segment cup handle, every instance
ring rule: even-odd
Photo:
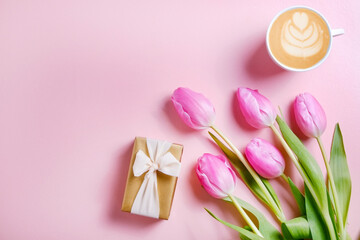
[[[335,36],[343,35],[345,33],[344,29],[332,29],[331,32],[332,37],[337,37]]]

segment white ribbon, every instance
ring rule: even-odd
[[[159,141],[151,139],[146,139],[149,156],[147,156],[141,149],[137,152],[133,167],[133,172],[135,177],[138,177],[147,172],[135,199],[132,206],[131,213],[142,215],[155,218],[159,218],[160,207],[159,204],[159,199],[157,187],[157,170],[167,175],[178,177],[181,165],[179,161],[168,151],[172,144],[165,141]]]

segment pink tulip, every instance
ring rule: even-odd
[[[200,182],[207,192],[212,196],[216,198],[224,198],[233,192],[236,185],[236,176],[234,172],[231,168],[225,157],[221,155],[217,156],[210,154],[206,153],[198,159],[196,171],[198,177]]]
[[[214,107],[210,101],[206,97],[199,93],[193,91],[187,88],[177,88],[174,92],[171,99],[177,112],[183,121],[190,127],[196,129],[204,129],[210,127],[213,123],[215,119],[215,111]]]
[[[325,113],[323,109],[319,103],[310,93],[304,93],[297,96],[295,100],[294,107],[295,118],[298,125],[301,130],[306,136],[311,137],[320,137],[324,131],[326,127],[327,122]]]
[[[258,92],[257,90],[253,90],[248,88],[239,88],[237,92],[237,97],[241,111],[245,118],[248,123],[252,126],[256,128],[262,128],[273,125],[275,121],[277,115],[275,109],[269,100]]]
[[[259,138],[255,138],[247,145],[245,150],[245,154],[250,164],[258,174],[265,178],[269,179],[278,177],[283,173],[285,166],[285,162],[283,157],[277,148],[270,143],[265,140]]]

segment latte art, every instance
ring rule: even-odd
[[[330,31],[328,26],[324,19],[316,12],[305,7],[299,7],[297,8],[289,9],[278,16],[273,22],[269,30],[267,38],[268,46],[270,52],[273,58],[280,63],[288,67],[299,69],[306,69],[315,65],[323,59],[327,54],[330,43]]]
[[[307,57],[312,56],[318,53],[321,49],[323,45],[323,32],[320,27],[316,22],[310,22],[307,14],[303,12],[294,12],[292,19],[288,20],[284,25],[281,32],[281,44],[284,50],[289,54],[296,57]]]

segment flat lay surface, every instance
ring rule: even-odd
[[[353,239],[359,238],[360,164],[359,159],[360,119],[360,47],[359,43],[360,2],[356,0],[342,1],[163,1],[68,0],[62,1],[24,0],[14,1],[0,0],[0,239],[9,240],[35,239],[39,240],[192,239],[238,239],[238,234],[212,219],[204,209],[205,207],[229,222],[242,225],[242,220],[234,214],[234,207],[211,197],[200,185],[195,172],[196,159],[204,153],[220,154],[219,149],[210,139],[206,131],[195,131],[186,126],[177,115],[170,98],[176,88],[182,86],[203,93],[216,107],[216,124],[243,152],[247,142],[256,137],[263,138],[281,147],[269,129],[257,130],[248,125],[241,115],[236,98],[237,87],[257,88],[276,106],[280,106],[286,120],[318,160],[319,165],[325,170],[316,141],[305,137],[296,125],[292,105],[296,95],[307,91],[319,100],[327,115],[327,127],[322,138],[328,155],[334,127],[338,121],[342,130],[353,184],[349,215],[349,233]],[[134,140],[136,136],[165,140],[184,145],[180,172],[169,220],[157,220],[122,212],[121,208]],[[275,65],[267,54],[265,39],[267,28],[273,17],[282,9],[299,4],[309,6],[319,11],[326,17],[332,28],[345,28],[345,35],[334,38],[330,55],[318,68],[307,72],[287,72]],[[287,218],[298,216],[297,207],[283,179],[271,180],[285,210]],[[234,194],[255,205],[275,224],[275,218],[251,193],[239,179]],[[300,177],[288,158],[284,172],[299,186],[303,186]]]

